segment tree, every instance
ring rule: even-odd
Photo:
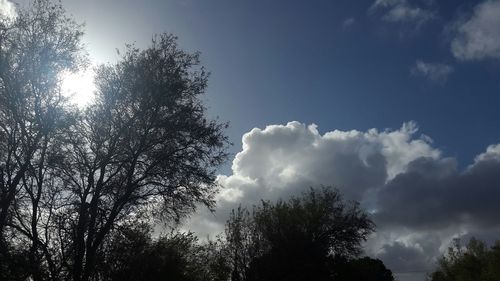
[[[205,118],[205,108],[200,98],[206,89],[208,74],[199,64],[199,53],[190,54],[179,49],[174,36],[164,34],[154,38],[151,46],[143,51],[129,45],[117,64],[98,67],[96,80],[97,90],[95,100],[83,111],[69,105],[60,90],[61,72],[77,70],[84,65],[80,41],[81,27],[65,15],[62,7],[47,0],[36,0],[28,10],[21,10],[15,19],[0,21],[0,243],[0,262],[8,260],[10,249],[21,249],[20,253],[27,253],[29,262],[26,269],[33,280],[84,280],[95,279],[95,266],[106,242],[115,229],[131,221],[155,218],[178,221],[200,204],[212,208],[217,187],[215,183],[215,168],[226,159],[227,139],[223,132],[227,124]]]
[[[7,250],[12,247],[6,245],[7,241],[27,242],[30,246],[28,253],[31,266],[25,269],[30,272],[35,280],[39,280],[40,270],[37,265],[47,258],[47,243],[45,229],[39,229],[47,217],[39,212],[46,192],[46,187],[43,183],[50,153],[62,128],[66,127],[69,120],[66,101],[60,91],[60,72],[77,70],[85,62],[84,57],[80,51],[82,47],[80,40],[82,34],[80,26],[66,16],[61,6],[46,0],[36,0],[29,9],[19,10],[16,18],[0,18],[0,256],[12,256]]]
[[[324,188],[319,191],[311,189],[300,197],[294,197],[287,201],[278,200],[275,204],[264,200],[260,206],[255,207],[252,214],[241,208],[234,212],[226,225],[226,234],[233,261],[233,273],[232,280],[330,280],[332,273],[332,257],[354,258],[360,253],[360,244],[373,230],[374,226],[367,214],[362,211],[357,203],[345,203],[336,189]]]
[[[449,247],[447,255],[440,260],[438,269],[433,273],[431,275],[431,281],[454,281],[458,280],[463,281],[475,280],[498,281],[500,280],[500,241],[498,241],[489,250],[485,243],[472,237],[466,247],[462,247],[460,240],[456,239],[450,247]]]
[[[96,258],[100,247],[115,225],[134,216],[155,212],[165,218],[178,220],[185,214],[195,209],[197,202],[212,208],[214,203],[213,198],[216,191],[214,167],[225,161],[227,138],[222,134],[226,125],[207,120],[205,116],[205,109],[199,98],[206,88],[207,74],[199,64],[198,53],[190,54],[178,49],[174,35],[161,35],[154,39],[151,47],[143,51],[130,46],[117,65],[100,67],[96,77],[97,96],[75,127],[67,133],[68,144],[62,148],[65,155],[69,155],[60,167],[59,172],[69,191],[66,201],[75,203],[67,211],[68,227],[76,229],[71,238],[74,242],[72,265],[74,281],[87,280],[91,277]]]
[[[249,266],[252,260],[262,255],[264,251],[262,242],[256,230],[256,226],[252,216],[248,210],[239,206],[237,210],[232,210],[230,216],[230,217],[226,223],[225,232],[225,237],[228,250],[229,260],[231,260],[232,271],[231,278],[232,281],[240,281],[245,280],[248,274]]]
[[[23,281],[27,280],[31,273],[25,269],[29,268],[30,263],[28,258],[29,254],[27,253],[25,249],[17,247],[13,247],[7,243],[3,243],[3,247],[5,247],[0,255],[0,280],[19,281]]]
[[[362,258],[348,260],[343,258],[339,258],[335,259],[334,264],[335,271],[333,280],[344,281],[357,281],[361,280],[366,281],[395,281],[391,270],[387,269],[381,260],[377,259],[373,259],[369,257],[364,257]]]

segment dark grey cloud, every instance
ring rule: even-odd
[[[436,237],[430,237],[431,239],[422,240],[410,245],[406,245],[402,242],[396,242],[392,244],[388,244],[384,245],[378,257],[383,260],[388,267],[392,268],[393,271],[397,273],[411,273],[431,271],[434,266],[436,261],[434,257],[438,254],[441,241]]]
[[[495,225],[500,226],[500,205],[498,201],[500,197],[500,154],[495,150],[499,150],[500,146],[491,146],[489,151],[477,158],[475,162],[464,171],[457,171],[455,160],[451,159],[438,159],[420,158],[409,164],[407,172],[400,174],[384,186],[378,194],[378,200],[377,204],[379,208],[376,218],[382,225],[395,224],[422,230],[436,230],[445,228],[451,225],[469,226],[473,228]]]

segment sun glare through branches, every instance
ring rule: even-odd
[[[61,89],[64,95],[70,98],[71,102],[75,104],[80,107],[85,106],[92,98],[96,89],[94,82],[95,72],[90,68],[85,70],[84,70],[73,73],[63,73],[61,80],[62,80]]]

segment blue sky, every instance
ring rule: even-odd
[[[88,50],[97,61],[109,61],[117,58],[114,48],[120,48],[127,42],[135,42],[140,46],[147,46],[153,33],[169,32],[178,35],[180,44],[188,50],[202,51],[202,62],[212,74],[207,99],[212,114],[231,122],[229,134],[235,145],[233,151],[238,152],[242,134],[254,127],[262,127],[268,124],[282,124],[292,120],[318,124],[322,131],[338,129],[398,128],[404,122],[413,120],[417,122],[422,132],[430,136],[443,151],[467,163],[487,145],[500,141],[500,131],[496,130],[495,123],[500,117],[498,106],[500,102],[500,65],[496,59],[486,59],[462,61],[454,56],[451,49],[451,42],[455,36],[454,25],[469,15],[480,1],[405,1],[409,8],[427,10],[433,17],[422,22],[410,19],[398,21],[384,19],[390,7],[374,8],[374,0],[360,1],[218,0],[211,1],[191,0],[145,1],[80,1],[64,0],[63,4],[78,20],[86,22]],[[417,61],[449,65],[453,70],[444,83],[411,73]]]
[[[191,51],[201,51],[202,64],[212,73],[206,98],[209,114],[231,123],[227,133],[234,144],[228,164],[220,169],[219,183],[224,186],[218,198],[219,207],[215,216],[206,212],[197,213],[185,226],[203,235],[219,233],[230,209],[240,203],[253,204],[261,198],[272,199],[294,195],[311,185],[335,185],[350,199],[358,200],[372,214],[377,224],[377,233],[366,242],[366,254],[380,258],[404,280],[423,280],[426,272],[432,269],[453,238],[475,236],[490,241],[500,238],[499,208],[496,203],[500,197],[500,132],[500,0],[461,1],[453,0],[315,0],[303,1],[281,0],[120,0],[62,0],[62,4],[77,20],[86,22],[85,40],[90,57],[96,62],[112,62],[118,58],[116,50],[133,41],[139,47],[146,47],[155,33],[169,32],[178,35],[181,47]]]

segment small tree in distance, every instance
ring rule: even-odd
[[[429,276],[432,281],[474,281],[478,280],[495,281],[500,281],[500,241],[498,241],[490,248],[483,242],[472,237],[464,248],[458,239],[454,240],[453,244],[449,247],[447,255],[442,258],[439,263],[438,269]]]
[[[368,257],[363,257],[361,258],[348,260],[344,258],[336,258],[333,266],[334,270],[334,276],[332,280],[341,281],[394,281],[394,277],[391,270],[387,269],[381,260]]]
[[[220,241],[211,241],[202,244],[192,232],[183,233],[174,231],[168,234],[153,238],[151,228],[145,223],[136,223],[122,227],[119,231],[115,231],[104,247],[102,255],[99,260],[97,271],[100,275],[98,280],[107,281],[138,281],[161,280],[184,281],[228,281],[229,269]]]

